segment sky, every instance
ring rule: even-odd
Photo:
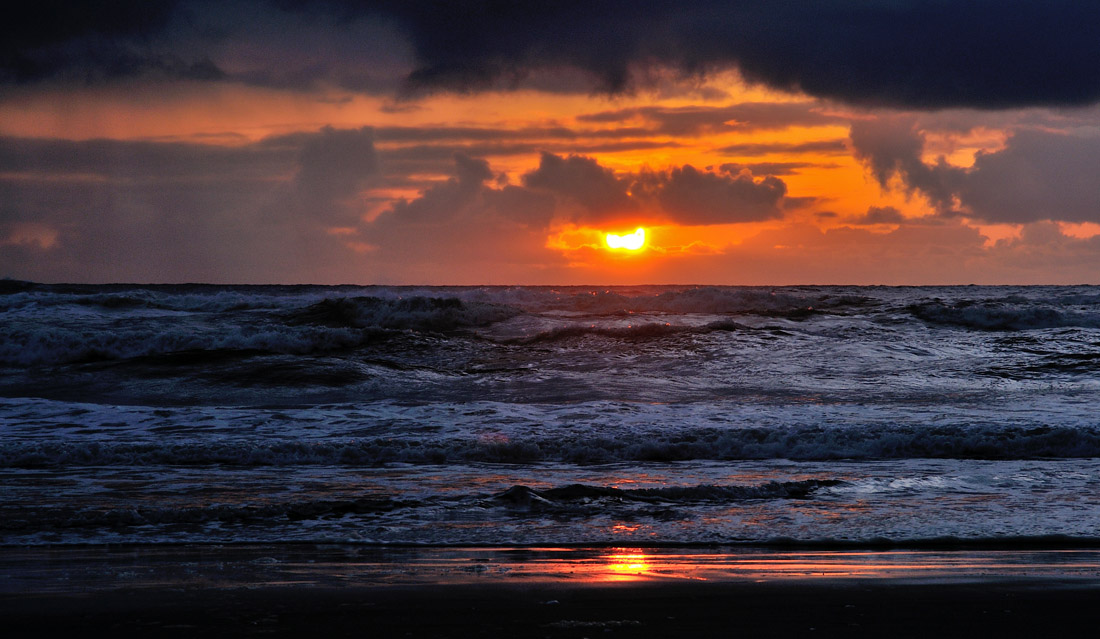
[[[505,1],[206,0],[73,2],[40,0],[0,24],[0,277],[49,282],[157,282],[486,285],[784,284],[1100,284],[1100,4],[1068,1],[943,0]],[[645,228],[646,246],[636,251],[609,248],[604,238]]]

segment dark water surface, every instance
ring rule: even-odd
[[[3,282],[0,286],[0,544],[283,542],[508,546],[821,543],[869,544],[950,541],[992,545],[1058,538],[1060,543],[1093,544],[1100,530],[1100,287],[634,287],[628,288],[464,287],[64,286]]]

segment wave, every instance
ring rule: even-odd
[[[199,361],[198,353],[208,353],[210,359],[218,359],[225,353],[244,355],[260,353],[276,353],[301,355],[342,350],[357,347],[384,336],[378,332],[316,327],[292,327],[277,325],[242,327],[185,326],[161,328],[139,324],[132,327],[93,331],[57,326],[14,328],[0,339],[0,366],[33,366],[96,362],[178,354],[181,362],[188,358]]]
[[[450,300],[440,305],[466,304],[467,310],[480,306],[508,307],[536,313],[555,311],[599,315],[614,315],[635,312],[725,314],[746,314],[798,318],[818,312],[850,312],[881,304],[875,297],[853,289],[817,289],[733,287],[650,287],[601,289],[534,287],[403,287],[343,286],[141,285],[51,285],[9,281],[0,290],[0,310],[78,306],[108,310],[151,309],[185,312],[226,312],[254,309],[292,310],[310,304],[322,304],[313,311],[330,319],[358,321],[371,312],[369,300],[402,301],[409,307],[434,304],[424,300]],[[349,318],[338,308],[330,308],[337,300],[354,300]]]
[[[64,529],[121,529],[133,527],[218,523],[233,524],[265,524],[280,520],[293,522],[314,519],[342,517],[348,515],[366,515],[379,514],[415,504],[417,502],[401,502],[382,497],[341,500],[305,500],[259,505],[216,504],[199,506],[171,507],[153,506],[103,509],[60,507],[46,509],[36,508],[29,512],[21,512],[16,508],[8,508],[4,517],[0,517],[0,530],[10,531]]]
[[[832,292],[803,292],[737,287],[694,287],[681,290],[664,291],[653,293],[646,291],[621,292],[617,290],[588,291],[539,300],[527,299],[523,307],[541,311],[561,310],[598,315],[611,315],[635,312],[719,314],[738,314],[793,318],[805,317],[818,312],[839,312],[851,309],[860,309],[878,304],[873,298],[861,294]]]
[[[575,484],[541,490],[519,485],[487,498],[482,495],[448,496],[444,498],[396,499],[385,496],[369,496],[340,499],[293,499],[257,504],[217,504],[170,507],[138,505],[133,507],[107,508],[60,506],[27,510],[8,506],[0,519],[0,531],[67,529],[123,529],[133,527],[220,523],[237,525],[262,524],[343,518],[347,516],[373,516],[400,510],[436,507],[441,499],[452,507],[462,501],[484,505],[488,503],[511,509],[569,511],[575,514],[598,512],[629,504],[669,506],[774,499],[809,499],[815,490],[843,483],[838,480],[802,480],[743,486],[719,486],[711,485],[631,489]]]
[[[520,315],[520,310],[506,305],[463,301],[454,297],[418,297],[394,299],[385,299],[377,297],[344,297],[325,299],[288,315],[288,323],[318,325],[333,328],[376,328],[433,332],[448,332],[464,328],[481,327]]]
[[[446,298],[385,299],[372,297],[325,298],[302,308],[274,313],[215,314],[171,319],[131,317],[124,320],[95,323],[83,318],[74,320],[62,314],[40,315],[25,313],[23,317],[7,322],[7,329],[0,337],[0,366],[32,366],[80,363],[182,354],[196,361],[196,352],[271,353],[301,355],[347,350],[403,333],[445,333],[483,326],[515,316],[519,311],[511,307]],[[128,298],[110,298],[120,307],[132,308],[140,302]]]
[[[540,490],[521,485],[514,486],[494,496],[494,500],[514,506],[528,508],[553,507],[564,504],[597,500],[613,500],[652,503],[689,503],[712,502],[719,503],[760,499],[808,499],[818,488],[834,486],[843,482],[839,480],[801,480],[799,481],[773,482],[758,485],[738,486],[699,485],[695,486],[671,486],[636,489],[628,489],[580,484],[572,484],[560,487]]]
[[[474,437],[444,437],[434,438],[386,437],[325,441],[224,440],[165,442],[37,442],[19,441],[0,444],[0,468],[41,468],[75,466],[225,465],[230,466],[362,465],[409,464],[562,462],[584,464],[651,461],[791,459],[810,461],[850,459],[911,459],[916,458],[985,459],[1100,458],[1100,426],[1047,426],[1019,429],[973,425],[949,427],[840,427],[701,429],[673,432],[634,433],[631,437],[571,436],[561,433],[540,437],[490,439]]]
[[[1100,328],[1100,313],[1080,311],[1062,310],[1043,305],[1011,305],[1000,302],[979,302],[964,301],[951,304],[932,302],[911,305],[906,308],[914,317],[931,324],[942,325],[989,331],[1018,331],[1069,327]]]
[[[615,327],[577,324],[549,329],[529,336],[492,340],[499,343],[524,345],[562,341],[591,335],[630,341],[656,339],[679,334],[701,334],[719,331],[752,330],[748,327],[731,321],[718,321],[699,327],[676,325],[668,323],[645,323],[634,325]]]

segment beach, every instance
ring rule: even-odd
[[[614,548],[496,549],[380,549],[337,547],[247,546],[115,547],[4,549],[0,617],[8,636],[41,636],[48,633],[107,634],[114,636],[182,636],[591,637],[750,636],[759,637],[871,637],[1051,636],[1100,622],[1100,551],[1084,549],[920,550],[618,549]]]

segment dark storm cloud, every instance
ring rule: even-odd
[[[965,168],[950,165],[941,159],[931,163],[923,161],[924,136],[913,119],[890,118],[878,121],[858,122],[851,127],[851,140],[857,156],[863,161],[877,181],[885,188],[895,177],[906,190],[923,194],[942,215],[964,213],[989,222],[1025,223],[1046,220],[1073,222],[1100,222],[1100,180],[1096,180],[1096,167],[1100,165],[1100,138],[1095,135],[1077,136],[1038,130],[1021,130],[1014,133],[1002,150],[978,153],[972,166]]]
[[[45,0],[11,7],[0,24],[0,81],[7,83],[26,83],[49,79],[86,83],[143,75],[152,75],[169,78],[205,80],[220,79],[224,73],[205,55],[183,55],[166,44],[159,44],[158,39],[165,35],[180,3],[137,0],[113,0],[109,2],[91,2]]]
[[[313,86],[319,81],[362,91],[391,91],[395,86],[390,79],[405,76],[407,88],[470,91],[489,87],[544,86],[552,90],[586,91],[596,88],[614,92],[631,88],[631,82],[668,77],[649,69],[664,67],[687,76],[737,66],[748,79],[784,89],[800,89],[814,96],[867,105],[1004,108],[1024,105],[1080,105],[1100,100],[1100,5],[1072,0],[1005,3],[1002,0],[871,0],[871,1],[803,2],[798,0],[560,0],[546,3],[509,3],[494,0],[236,0],[218,3],[201,0],[143,3],[132,0],[103,3],[47,1],[22,5],[20,12],[10,12],[0,29],[0,77],[5,83],[24,83],[50,79],[92,81],[153,73],[168,76],[208,79],[227,77],[250,83],[297,88]],[[555,72],[565,80],[556,90],[548,80]]]
[[[363,3],[331,1],[323,4],[354,12],[367,7],[398,19],[411,39],[420,65],[411,78],[419,85],[467,90],[522,76],[535,67],[571,66],[592,72],[609,91],[627,88],[633,65],[651,61],[692,73],[736,64],[749,79],[784,88],[800,88],[815,96],[875,105],[1007,107],[1035,104],[1082,104],[1100,100],[1100,41],[1091,27],[1100,23],[1100,6],[1069,0],[1007,4],[999,0],[903,0],[808,2],[793,0],[610,1],[570,0],[539,4],[484,1]]]

